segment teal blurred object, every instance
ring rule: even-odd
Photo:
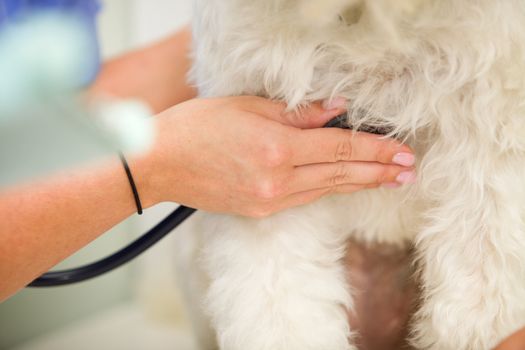
[[[75,20],[59,13],[48,12],[32,16],[6,27],[0,34],[0,77],[0,116],[4,118],[17,110],[20,106],[66,94],[72,94],[74,90],[83,84],[86,75],[92,64],[90,56],[85,53],[94,50],[89,32]]]
[[[146,151],[153,141],[154,133],[150,109],[141,101],[96,101],[88,106],[85,102],[80,89],[92,68],[90,50],[94,50],[90,32],[76,20],[60,12],[43,12],[12,24],[0,32],[0,139],[0,187],[40,176],[107,155],[116,154],[117,149],[125,153]]]
[[[85,57],[89,59],[91,65],[85,72],[83,85],[86,85],[94,79],[99,69],[100,63],[96,23],[97,15],[102,7],[99,0],[0,0],[0,31],[11,26],[19,23],[37,15],[46,14],[44,13],[58,14],[63,17],[67,17],[71,21],[75,21],[77,26],[82,27],[85,32],[89,33],[91,50],[84,52]]]

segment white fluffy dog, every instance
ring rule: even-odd
[[[418,349],[487,350],[525,324],[525,152],[525,1],[517,0],[197,0],[195,26],[195,65],[192,75],[203,96],[258,95],[285,101],[293,108],[322,99],[341,95],[349,100],[349,121],[353,126],[366,125],[385,127],[417,151],[418,184],[395,190],[379,189],[346,196],[336,196],[261,220],[206,214],[196,221],[191,234],[205,274],[193,284],[205,294],[205,308],[222,350],[346,350],[354,348],[345,308],[352,308],[351,288],[345,280],[342,262],[347,239],[352,235],[367,242],[412,243],[416,248],[422,299],[411,326],[411,343]]]

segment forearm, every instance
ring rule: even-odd
[[[143,157],[128,157],[143,206],[147,208],[161,201],[170,201],[213,212],[263,217],[284,209],[308,203],[326,194],[347,193],[396,181],[400,174],[410,170],[407,157],[414,161],[410,148],[392,141],[366,134],[355,135],[352,131],[336,129],[307,129],[319,127],[343,112],[340,106],[323,107],[317,103],[297,114],[286,110],[286,105],[255,97],[231,97],[219,99],[197,99],[176,105],[153,118],[157,132],[153,146]],[[131,190],[123,168],[117,158],[103,165],[78,170],[57,176],[52,179],[0,192],[0,300],[4,299],[29,283],[35,278],[133,213],[136,209]],[[341,145],[356,151],[340,153]],[[340,177],[341,167],[351,176]]]
[[[191,43],[191,32],[189,27],[154,45],[125,55],[104,64],[101,73],[89,91],[95,95],[108,95],[125,98],[138,98],[148,103],[156,113],[164,110],[174,105],[187,100],[196,96],[196,91],[187,82],[186,76],[190,68],[190,60],[189,55]]]
[[[128,181],[122,166],[117,158],[95,167],[67,172],[48,180],[4,191],[0,190],[0,211],[2,215],[0,222],[0,302],[8,297],[62,260],[75,252],[132,214],[136,209]],[[136,177],[139,189],[146,189],[139,171]],[[148,201],[147,192],[143,191],[144,200]],[[153,204],[148,202],[144,205]]]

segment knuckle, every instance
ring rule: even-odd
[[[339,193],[341,193],[340,190],[341,186],[337,185],[333,186],[330,186],[322,195],[322,196],[331,195]]]
[[[348,167],[343,164],[338,164],[335,171],[332,175],[330,179],[330,183],[329,184],[331,188],[335,188],[340,185],[347,183],[351,180],[353,176],[351,171]]]
[[[335,161],[351,160],[353,155],[354,149],[353,143],[351,139],[347,139],[349,140],[340,141],[337,146],[336,148]]]
[[[385,167],[381,167],[381,168],[378,172],[376,183],[380,183],[389,182],[391,181],[393,177],[391,169],[389,167],[383,166]]]
[[[274,180],[268,179],[266,180],[262,180],[258,182],[255,186],[255,197],[260,200],[272,200],[277,198],[282,193],[281,186]]]
[[[389,155],[391,152],[389,148],[386,144],[382,143],[378,146],[376,153],[376,161],[382,163],[386,163],[390,162]]]
[[[307,109],[303,106],[299,106],[294,109],[286,112],[287,117],[292,124],[298,126],[304,125],[308,124],[309,114]]]
[[[261,158],[262,166],[270,168],[275,168],[284,165],[288,160],[290,156],[290,152],[288,148],[283,142],[273,141],[269,141],[264,144],[262,153]]]

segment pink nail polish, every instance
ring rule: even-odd
[[[343,97],[336,97],[336,98],[329,100],[331,99],[324,100],[322,104],[323,109],[327,110],[342,109],[346,109],[347,101],[347,99]]]
[[[409,153],[397,153],[393,158],[393,162],[399,165],[405,166],[408,167],[413,166],[415,163],[415,157],[413,154]]]
[[[413,171],[406,171],[408,172],[403,172],[398,175],[396,179],[397,182],[401,184],[412,184],[416,182],[417,178],[416,173]]]
[[[393,189],[398,188],[402,185],[401,184],[397,182],[394,182],[390,183],[386,183],[382,184],[382,187],[389,189]]]

